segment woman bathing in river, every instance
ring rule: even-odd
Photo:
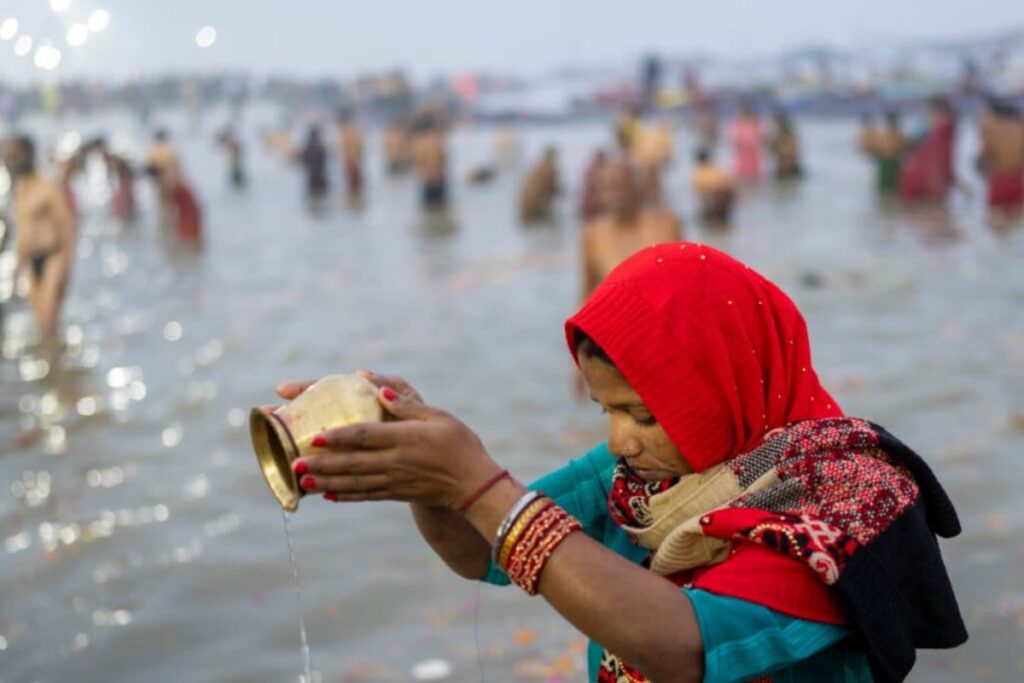
[[[323,453],[298,459],[293,466],[304,490],[338,502],[393,500],[408,501],[420,533],[451,569],[463,577],[499,584],[514,582],[530,594],[539,594],[589,639],[589,681],[648,681],[901,681],[912,668],[917,647],[955,647],[967,638],[935,538],[957,535],[960,526],[951,503],[924,461],[881,427],[844,414],[813,371],[807,328],[796,306],[781,290],[750,268],[708,246],[678,241],[644,249],[613,270],[566,325],[567,342],[594,399],[608,415],[608,441],[528,487],[508,476],[472,431],[457,418],[423,403],[417,392],[403,379],[363,373],[380,388],[379,400],[396,421],[351,426],[323,433],[313,441]],[[286,400],[296,397],[309,383],[286,383],[277,390]]]

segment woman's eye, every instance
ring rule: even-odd
[[[652,426],[657,424],[656,418],[652,415],[644,418],[638,417],[634,417],[634,420],[639,424],[643,426]]]

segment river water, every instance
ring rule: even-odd
[[[77,188],[83,213],[79,254],[65,316],[67,349],[62,362],[47,364],[28,343],[32,322],[21,303],[6,303],[0,387],[0,682],[297,681],[303,670],[292,573],[279,510],[261,479],[249,446],[246,419],[249,406],[272,402],[275,382],[367,367],[408,377],[431,402],[460,415],[519,478],[533,479],[602,439],[602,417],[592,405],[576,402],[560,324],[578,300],[577,225],[568,201],[557,225],[524,229],[516,223],[515,174],[476,189],[457,182],[450,222],[419,217],[415,187],[383,177],[379,158],[370,159],[368,203],[360,212],[343,208],[335,170],[335,198],[319,211],[308,210],[297,172],[259,148],[255,132],[275,116],[254,108],[245,119],[252,184],[243,192],[232,191],[212,136],[225,115],[213,113],[197,126],[174,113],[167,116],[206,208],[207,239],[201,252],[180,247],[152,219],[152,192],[142,191],[143,218],[127,228],[107,218],[99,175],[84,178]],[[802,121],[808,180],[794,186],[765,185],[745,192],[731,230],[712,232],[698,226],[688,185],[690,138],[679,133],[679,159],[666,181],[667,196],[686,221],[688,236],[720,246],[759,269],[792,294],[808,318],[819,374],[848,411],[885,425],[931,461],[958,506],[966,531],[942,545],[973,639],[957,651],[923,654],[912,681],[1017,681],[1024,677],[1024,507],[1015,478],[1024,475],[1024,230],[989,228],[979,194],[954,196],[948,211],[911,212],[879,202],[872,194],[872,169],[854,152],[854,123]],[[512,589],[479,588],[450,574],[420,540],[403,505],[346,506],[307,499],[291,522],[316,681],[481,680],[480,665],[487,681],[583,680],[583,640],[547,606]],[[593,146],[609,138],[602,125],[577,125],[520,131],[524,158],[533,159],[548,142],[559,145],[570,197]],[[133,121],[111,118],[29,122],[50,143],[63,131],[120,131],[126,145],[140,150],[146,135]],[[493,131],[461,128],[452,138],[455,178],[489,156]],[[964,130],[959,167],[968,170],[974,137]]]

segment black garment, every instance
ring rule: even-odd
[[[300,155],[307,174],[307,190],[310,196],[317,196],[325,194],[328,188],[327,165],[327,154],[326,149],[321,143],[309,143]]]
[[[436,208],[443,207],[447,202],[447,192],[446,183],[443,179],[425,183],[422,190],[422,197],[423,205],[428,208]]]
[[[880,683],[903,682],[916,660],[916,648],[950,648],[964,643],[968,637],[938,546],[936,535],[948,538],[958,535],[962,529],[951,501],[924,460],[883,428],[872,425],[880,437],[879,447],[910,471],[919,487],[919,499],[870,544],[860,547],[850,558],[834,587],[843,599],[849,618],[868,657],[874,678]]]
[[[48,250],[36,252],[30,255],[29,262],[32,274],[34,279],[37,283],[41,281],[45,270],[46,263],[50,257],[56,255],[59,251],[59,247],[55,247]]]

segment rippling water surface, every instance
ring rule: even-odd
[[[457,182],[451,221],[427,221],[418,215],[414,187],[384,178],[372,159],[367,207],[348,211],[337,197],[319,211],[307,209],[297,173],[260,150],[254,131],[271,116],[248,113],[251,186],[241,193],[230,190],[211,132],[224,117],[209,116],[201,132],[169,116],[207,211],[207,241],[201,253],[181,248],[150,219],[151,194],[143,193],[144,216],[136,226],[120,226],[106,216],[101,178],[95,171],[77,185],[83,212],[79,254],[66,313],[66,351],[58,361],[45,358],[32,344],[32,322],[21,303],[5,303],[0,387],[0,681],[297,681],[302,669],[292,572],[279,511],[262,482],[247,442],[248,407],[272,401],[275,382],[367,367],[407,376],[430,401],[454,412],[479,431],[492,452],[521,478],[535,478],[602,439],[602,418],[591,405],[576,403],[560,324],[578,300],[577,227],[570,205],[557,225],[524,229],[515,223],[515,175],[478,189]],[[924,654],[913,681],[1015,681],[1024,678],[1024,513],[1018,478],[1024,476],[1024,238],[1020,229],[990,229],[978,194],[955,196],[948,211],[911,212],[879,203],[871,194],[871,169],[854,153],[852,122],[802,123],[810,177],[798,186],[767,185],[745,192],[733,229],[712,233],[697,226],[688,187],[690,139],[679,136],[679,160],[665,183],[671,203],[686,219],[688,236],[723,247],[777,281],[797,299],[809,321],[819,374],[849,412],[883,423],[931,461],[958,505],[966,532],[943,547],[973,639],[957,651]],[[583,641],[549,608],[510,589],[479,588],[450,574],[420,540],[402,505],[344,506],[309,499],[292,521],[315,681],[479,680],[481,663],[487,680],[583,680]],[[608,137],[599,125],[522,131],[524,155],[533,159],[547,142],[558,143],[572,191],[593,146]],[[452,142],[457,176],[488,157],[491,132],[460,130]],[[127,144],[144,145],[144,131],[118,118],[38,124],[51,142],[64,130],[123,129]],[[974,141],[963,135],[961,168],[967,169]]]

